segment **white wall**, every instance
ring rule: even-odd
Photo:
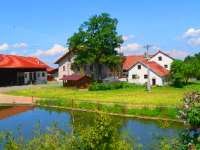
[[[146,79],[145,80],[144,75],[148,75],[148,71],[147,67],[140,63],[137,63],[134,67],[129,70],[128,75],[128,82],[131,83],[140,84],[144,84],[148,82],[148,78]],[[162,77],[159,76],[150,70],[150,82],[152,86],[152,79],[156,79],[156,85],[162,86],[164,85]],[[138,76],[138,78],[137,79],[133,79],[132,76],[133,74],[134,76],[134,74]],[[138,65],[141,65],[141,69],[139,71],[138,69]]]
[[[165,65],[168,65],[168,68],[165,69],[170,70],[171,64],[173,61],[173,59],[161,53],[158,53],[158,54],[151,58],[150,61],[153,61],[157,63],[165,68]],[[159,57],[162,57],[162,61],[159,61]]]
[[[37,71],[35,72],[36,74],[36,84],[48,83],[47,82],[47,72],[45,71]],[[30,83],[30,72],[24,72],[24,78],[25,76],[24,80],[25,85],[26,84]]]
[[[60,79],[64,76],[62,75],[70,75],[74,73],[72,69],[71,68],[71,64],[73,61],[73,60],[72,58],[70,62],[70,58],[68,57],[63,58],[59,63],[58,74],[58,79]],[[64,65],[65,67],[65,72],[63,69]]]

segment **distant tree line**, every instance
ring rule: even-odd
[[[198,53],[193,56],[189,56],[187,57],[183,60],[176,60],[172,63],[171,68],[170,78],[172,82],[173,85],[178,86],[182,86],[189,83],[190,79],[195,79],[200,80],[200,53]]]

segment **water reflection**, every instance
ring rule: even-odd
[[[30,110],[34,109],[34,107],[32,106],[1,106],[0,109],[0,120],[5,119],[9,117],[11,117],[17,115],[21,113],[23,113]]]
[[[48,127],[51,127],[53,123],[57,123],[58,128],[62,129],[70,133],[75,132],[79,132],[80,129],[85,128],[89,128],[94,125],[95,119],[98,116],[94,113],[91,113],[72,111],[44,108],[24,106],[16,107],[5,107],[0,109],[0,116],[2,116],[0,120],[0,131],[7,130],[11,131],[15,133],[17,128],[20,126],[22,132],[27,139],[32,138],[33,133],[31,132],[35,129],[35,125],[39,122],[41,128],[44,133]],[[157,135],[168,137],[176,137],[184,127],[182,125],[173,123],[169,123],[162,125],[162,122],[159,122],[143,120],[134,119],[122,117],[116,117],[112,116],[112,122],[119,130],[122,133],[135,138],[137,142],[144,145],[143,149],[148,149],[148,146],[156,142],[154,137]]]

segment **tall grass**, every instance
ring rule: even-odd
[[[144,116],[157,117],[174,119],[176,118],[176,114],[177,112],[176,108],[172,107],[167,107],[159,106],[151,108],[152,107],[145,107],[135,108],[127,107],[127,105],[125,104],[110,104],[94,102],[93,103],[89,102],[82,101],[66,100],[58,99],[50,100],[46,99],[42,99],[37,102],[39,105],[56,106],[71,108],[77,108],[87,110],[96,110],[109,113],[116,113],[133,115],[140,116]]]

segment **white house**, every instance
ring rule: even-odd
[[[66,53],[57,60],[56,59],[55,64],[58,64],[58,79],[60,79],[64,76],[66,76],[79,73],[81,72],[80,69],[81,68],[76,68],[76,70],[72,70],[71,68],[72,64],[74,61],[75,56],[70,52],[68,52]],[[89,76],[93,76],[94,79],[97,79],[97,76],[96,78],[94,71],[95,71],[95,67],[93,64],[92,66],[85,64],[82,69],[83,69],[84,74]],[[104,65],[102,65],[101,71],[103,79],[104,78],[111,76],[111,72],[109,68]]]
[[[56,59],[55,64],[58,64],[58,79],[60,79],[65,75],[71,75],[75,72],[71,69],[71,65],[73,61],[74,57],[71,53],[68,52],[66,53],[57,60]]]
[[[149,77],[151,85],[157,85],[162,86],[166,84],[167,84],[167,78],[169,75],[171,63],[172,63],[174,59],[172,57],[165,53],[161,51],[158,51],[156,54],[152,55],[151,55],[149,60],[143,56],[141,55],[127,56],[125,61],[123,65],[123,78],[122,80],[126,79],[125,80],[130,83],[142,84],[146,84],[148,81],[148,74],[149,76]],[[149,69],[149,73],[148,71]]]

